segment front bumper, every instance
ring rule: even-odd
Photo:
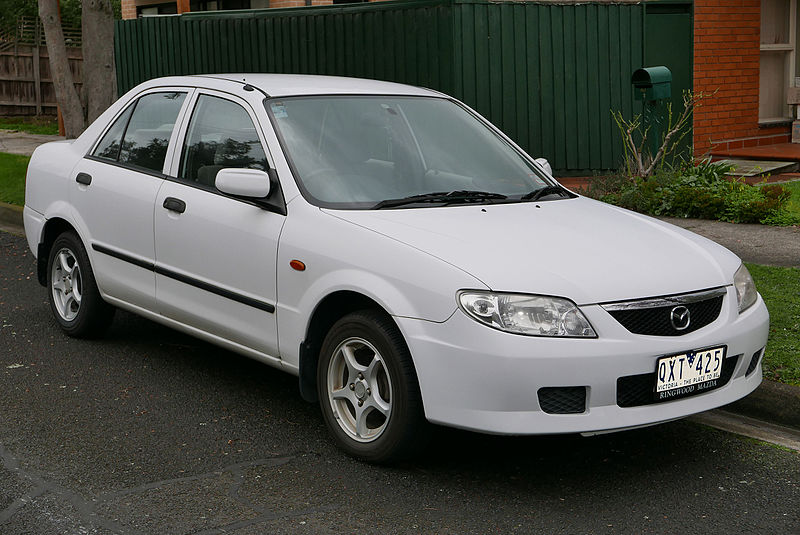
[[[436,323],[404,318],[395,318],[408,343],[417,370],[426,416],[431,422],[489,433],[512,434],[590,433],[642,426],[675,419],[731,403],[751,393],[761,382],[761,365],[746,375],[752,356],[767,344],[769,315],[762,299],[742,314],[737,313],[735,289],[729,286],[719,316],[713,323],[692,333],[677,337],[644,336],[630,333],[598,305],[580,307],[598,333],[598,339],[560,339],[512,335],[481,325],[459,310],[446,322]],[[620,407],[617,400],[617,381],[620,377],[654,373],[658,357],[696,349],[723,345],[727,347],[727,357],[736,359],[729,382],[719,388],[680,399],[633,407]],[[552,414],[544,412],[539,403],[538,390],[547,387],[586,387],[585,411],[575,414]]]

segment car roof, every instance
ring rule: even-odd
[[[368,79],[314,75],[247,73],[223,73],[160,78],[151,80],[145,84],[149,86],[166,85],[187,85],[203,87],[213,87],[213,80],[246,83],[251,85],[271,96],[281,97],[299,95],[358,94],[410,95],[415,96],[442,96],[442,94],[432,90],[396,83]]]

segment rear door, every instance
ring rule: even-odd
[[[163,182],[165,163],[174,143],[173,133],[188,99],[189,91],[185,88],[152,89],[136,97],[113,121],[86,157],[80,161],[72,173],[70,200],[76,212],[75,217],[91,258],[98,285],[106,295],[140,307],[151,309],[155,306],[155,277],[153,271],[155,252],[153,232],[153,209],[157,193]]]
[[[227,93],[198,89],[181,135],[171,174],[158,194],[155,205],[156,296],[160,312],[166,316],[201,330],[277,358],[278,350],[275,310],[276,296],[276,264],[278,239],[286,216],[265,209],[246,199],[233,198],[220,192],[214,185],[216,174],[221,168],[249,168],[267,170],[272,164],[255,113],[245,101]]]

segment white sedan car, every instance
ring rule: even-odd
[[[415,453],[429,422],[498,434],[591,433],[622,430],[679,418],[738,400],[759,386],[769,314],[741,260],[718,244],[668,224],[577,195],[560,186],[543,160],[534,160],[483,118],[458,101],[436,91],[377,81],[329,77],[252,74],[155,78],[126,93],[76,140],[43,144],[29,163],[24,217],[26,233],[57,322],[69,336],[98,336],[109,324],[117,306],[297,375],[303,398],[319,401],[325,422],[338,445],[354,457],[382,462]]]

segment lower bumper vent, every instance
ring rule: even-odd
[[[745,376],[751,375],[755,370],[764,352],[765,348],[762,349],[753,354],[753,355],[746,371]]]
[[[581,386],[579,387],[546,387],[538,389],[538,396],[540,407],[545,413],[554,414],[577,414],[585,412],[586,402],[586,387]]]

